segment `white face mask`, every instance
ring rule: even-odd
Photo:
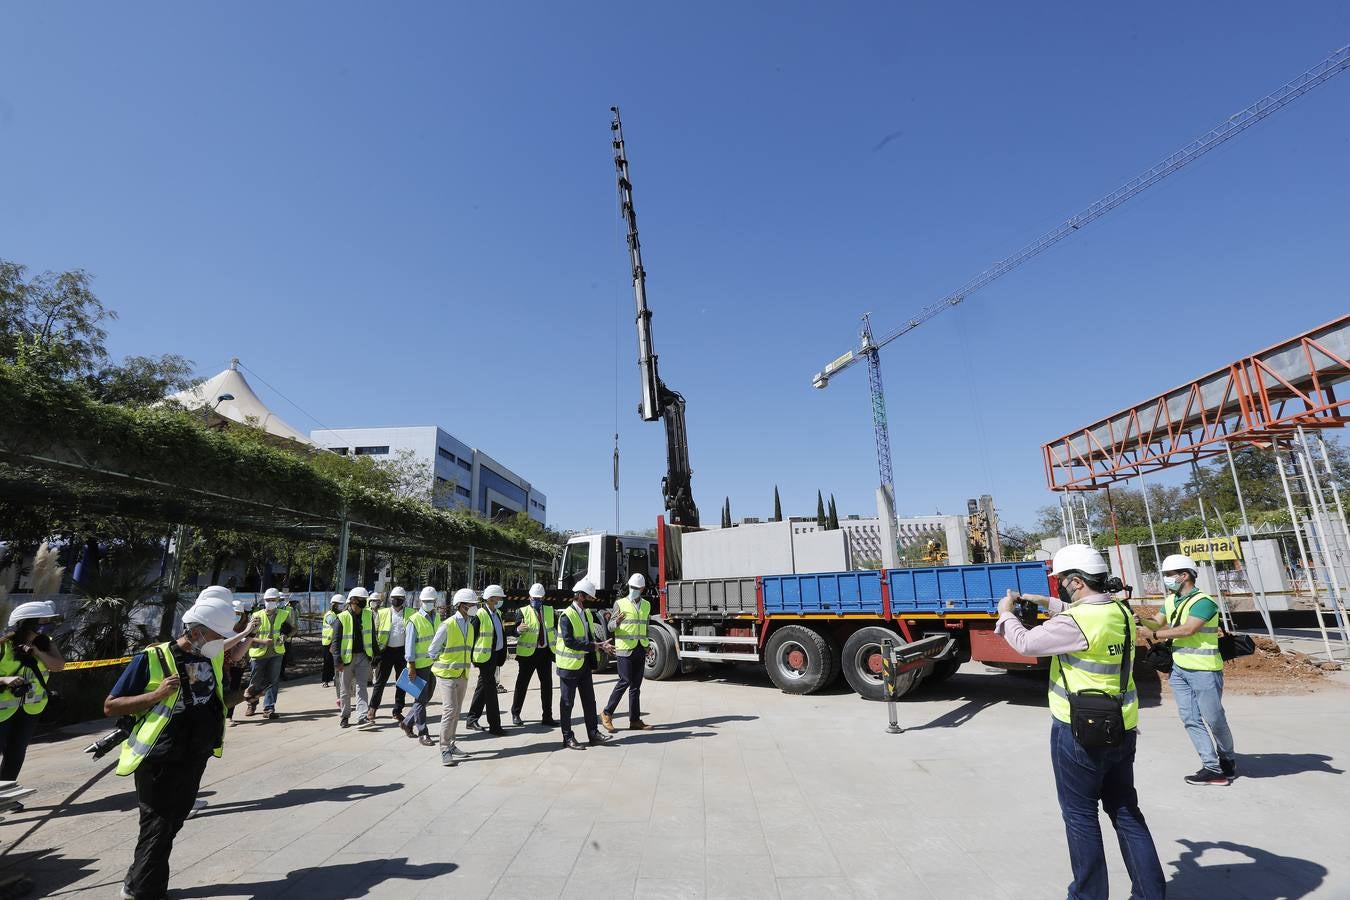
[[[265,602],[264,606],[267,611],[273,611],[278,607],[278,602],[270,600]]]
[[[1181,579],[1177,578],[1164,578],[1164,586],[1170,591],[1176,591],[1180,589],[1182,585]]]
[[[209,659],[221,656],[223,654],[225,641],[219,638],[209,640],[202,642],[189,638],[189,641],[194,653],[198,655]]]
[[[430,602],[425,602],[421,604],[421,608],[423,612],[427,614],[431,614],[434,612],[435,606],[434,600]]]
[[[631,586],[628,593],[629,599],[635,601],[641,598],[642,590]]]

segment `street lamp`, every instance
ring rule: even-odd
[[[222,393],[216,399],[215,403],[208,407],[203,406],[204,414],[204,420],[209,422],[210,416],[222,402],[235,400],[234,394],[226,393]]]

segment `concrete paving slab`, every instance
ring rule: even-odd
[[[209,763],[202,793],[209,806],[185,825],[174,855],[173,896],[323,898],[514,897],[865,897],[1040,898],[1063,895],[1070,871],[1047,755],[1049,723],[1042,681],[967,668],[900,705],[904,735],[885,734],[885,708],[837,690],[810,697],[784,696],[759,676],[726,669],[717,677],[646,684],[643,709],[652,732],[620,733],[613,745],[580,753],[561,750],[557,733],[534,726],[462,740],[475,757],[455,768],[442,768],[437,751],[408,740],[390,721],[371,733],[338,730],[330,693],[313,682],[287,683],[278,721],[248,720],[228,731],[225,758]],[[1350,676],[1339,672],[1322,692],[1272,696],[1228,695],[1226,704],[1238,743],[1240,777],[1230,788],[1191,788],[1180,780],[1198,764],[1168,696],[1155,696],[1142,711],[1138,772],[1139,794],[1175,898],[1340,898],[1350,896],[1350,871],[1341,836],[1349,799]],[[107,722],[44,738],[31,747],[21,782],[38,790],[28,809],[0,821],[0,871],[26,871],[42,896],[113,896],[130,860],[136,825],[133,785],[78,752]],[[1128,882],[1108,823],[1103,819],[1114,896],[1128,894]]]

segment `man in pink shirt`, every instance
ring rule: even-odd
[[[1051,759],[1074,878],[1068,890],[1069,900],[1106,900],[1110,888],[1098,813],[1099,803],[1111,819],[1132,884],[1131,899],[1148,900],[1165,897],[1165,878],[1149,829],[1139,808],[1133,770],[1137,738],[1138,703],[1132,674],[1125,673],[1125,691],[1121,691],[1122,668],[1128,666],[1135,638],[1134,617],[1108,595],[1108,567],[1101,554],[1087,545],[1069,545],[1055,554],[1051,574],[1058,584],[1059,599],[1027,596],[1050,610],[1050,620],[1029,630],[1013,614],[1013,604],[1020,596],[1011,590],[999,604],[998,632],[1019,654],[1050,657]],[[1086,747],[1077,740],[1069,720],[1070,695],[1095,689],[1120,698],[1125,731],[1122,742],[1114,746]]]

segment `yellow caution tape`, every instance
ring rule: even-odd
[[[64,671],[95,668],[124,664],[130,662],[133,657],[128,656],[116,659],[76,661],[67,662],[64,667]]]

